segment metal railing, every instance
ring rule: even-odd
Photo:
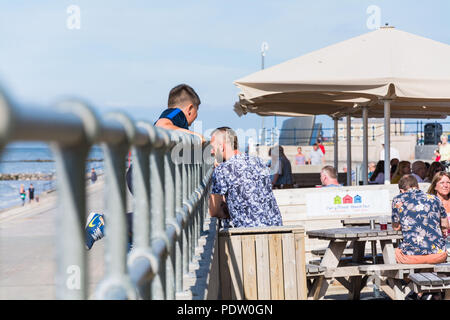
[[[92,144],[102,144],[105,160],[105,215],[107,219],[105,227],[105,276],[97,286],[94,297],[98,299],[175,299],[177,293],[183,291],[183,276],[189,272],[189,263],[193,261],[196,243],[202,231],[203,222],[208,208],[208,191],[213,168],[208,143],[202,145],[198,137],[183,133],[156,128],[151,123],[141,122],[135,123],[123,113],[110,113],[100,119],[86,103],[78,101],[66,101],[58,104],[54,110],[20,107],[2,92],[0,96],[0,150],[8,143],[14,141],[43,141],[51,143],[56,163],[58,201],[56,253],[56,299],[88,299],[88,283],[87,252],[84,242],[84,229],[87,213],[86,203],[85,160]],[[133,249],[127,253],[126,200],[126,157],[131,147],[133,154],[133,187],[134,199],[133,224]],[[79,270],[79,280],[73,280]]]

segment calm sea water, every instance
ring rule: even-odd
[[[41,143],[18,142],[9,145],[4,148],[0,158],[0,173],[35,173],[48,174],[56,172],[55,162],[39,162],[39,160],[54,160],[51,149],[47,144]],[[20,186],[22,183],[27,191],[31,182],[35,189],[35,196],[43,192],[55,188],[56,184],[55,180],[48,181],[32,180],[27,180],[23,181],[19,180],[10,181],[0,180],[0,210],[17,205],[22,203],[19,193]],[[86,172],[90,172],[92,166],[99,173],[103,173],[103,161],[88,161],[86,164],[87,168]],[[88,158],[93,159],[103,159],[103,153],[100,147],[96,146],[91,148]]]

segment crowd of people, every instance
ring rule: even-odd
[[[431,163],[418,160],[412,163],[409,161],[400,161],[396,158],[393,158],[390,162],[390,175],[389,179],[392,184],[398,184],[402,177],[408,174],[412,174],[419,183],[426,182],[431,182],[435,174],[441,171],[445,171],[445,166],[441,162],[435,161]],[[385,164],[384,160],[381,160],[376,163],[371,161],[368,165],[368,176],[369,184],[384,184],[385,180]]]
[[[220,219],[224,227],[246,227],[279,226],[283,224],[282,217],[272,189],[278,186],[292,186],[291,165],[281,146],[272,147],[268,153],[272,158],[270,166],[259,158],[239,151],[239,143],[235,131],[228,127],[220,127],[213,131],[210,138],[211,154],[215,159],[215,168],[213,172],[209,202],[209,215]],[[397,262],[406,264],[427,263],[441,263],[447,260],[446,240],[449,224],[447,216],[450,211],[450,174],[446,172],[444,166],[438,161],[428,164],[422,161],[409,162],[393,159],[390,164],[390,178],[392,183],[398,184],[400,193],[392,200],[392,229],[403,231],[403,239],[395,252]],[[194,90],[185,84],[173,88],[169,95],[168,109],[164,110],[155,125],[171,130],[180,130],[194,134],[188,128],[196,118],[200,100]],[[102,213],[90,213],[86,226],[86,246],[89,250],[95,241],[103,237],[104,217]],[[338,181],[337,170],[331,166],[323,166],[320,175],[321,186],[338,188],[342,186]],[[371,184],[384,183],[384,160],[377,163],[369,163],[369,180]],[[127,218],[129,234],[129,251],[132,243],[132,213],[128,213]],[[307,160],[299,148],[296,163],[314,162],[314,156]],[[131,164],[127,173],[127,182],[129,190],[133,193],[131,177]],[[427,192],[420,190],[418,182],[431,182]],[[317,143],[312,150],[321,154],[320,161],[323,161],[323,152]]]

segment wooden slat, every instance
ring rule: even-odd
[[[229,268],[228,261],[229,252],[228,251],[228,237],[219,237],[219,249],[220,255],[219,254],[220,273],[221,289],[222,300],[231,300],[231,281]]]
[[[256,261],[255,244],[255,235],[247,235],[242,237],[242,246],[243,268],[243,281],[244,295],[244,299],[251,300],[258,300],[257,291]]]
[[[450,283],[450,276],[447,274],[437,274],[437,276],[439,276],[442,280],[444,284],[445,285],[449,285]]]
[[[287,226],[281,226],[259,227],[254,227],[236,228],[232,228],[221,230],[219,233],[219,237],[234,235],[241,234],[241,235],[248,234],[261,234],[265,233],[269,234],[274,233],[280,233],[293,232],[295,231],[300,232],[304,232],[304,226],[300,225],[291,225]]]
[[[441,263],[443,264],[439,264],[435,265],[434,270],[436,272],[450,272],[450,263]]]
[[[423,285],[426,286],[431,285],[431,281],[427,278],[425,277],[420,273],[413,273],[415,274],[410,274],[408,277],[415,283],[419,285]]]
[[[443,286],[443,280],[434,273],[421,273],[424,277],[428,278],[431,282],[432,286]]]
[[[286,300],[297,300],[297,280],[296,275],[297,275],[295,262],[296,262],[295,250],[294,235],[291,233],[282,234],[283,260],[284,283],[285,297]]]
[[[281,234],[269,234],[269,256],[270,270],[271,290],[272,300],[284,300],[284,284],[283,265],[282,261],[283,257],[282,252]]]
[[[433,268],[433,264],[378,264],[374,265],[363,265],[359,266],[359,270],[363,272],[376,271],[395,271],[399,270],[420,269],[426,269]]]
[[[300,233],[294,233],[295,245],[296,265],[297,285],[297,299],[303,300],[307,300],[307,285],[305,265],[306,264],[305,245],[305,241],[304,232]]]
[[[230,271],[231,289],[231,296],[233,300],[243,300],[243,281],[242,258],[242,249],[241,236],[237,235],[229,238],[230,249],[229,250],[230,254],[229,263],[228,263]]]
[[[270,276],[269,253],[268,241],[268,237],[267,233],[262,235],[255,235],[256,251],[257,272],[257,276],[258,300],[271,300]]]
[[[385,264],[396,264],[395,252],[392,241],[390,240],[381,240],[380,242],[381,244],[383,256],[383,260]]]
[[[319,266],[311,264],[307,264],[306,267],[307,273],[312,274],[319,273]]]

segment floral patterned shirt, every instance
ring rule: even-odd
[[[441,218],[447,218],[446,212],[441,202],[436,196],[425,193],[418,189],[409,189],[409,190],[394,197],[392,204],[392,222],[400,223],[403,236],[403,239],[399,247],[405,255],[425,255],[445,252],[446,248],[446,244],[441,231]]]
[[[270,226],[278,226],[282,225],[282,218],[272,190],[269,168],[260,158],[243,154],[239,154],[232,157],[215,168],[212,178],[212,194],[224,194],[230,215],[230,219],[224,219],[224,227],[247,227]]]

